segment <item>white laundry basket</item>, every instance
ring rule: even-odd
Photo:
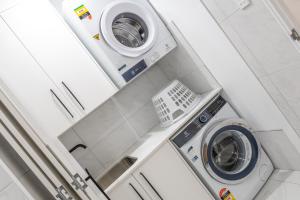
[[[163,127],[166,127],[171,125],[180,119],[192,110],[198,103],[200,99],[200,95],[197,95],[178,80],[174,80],[174,81],[170,83],[167,87],[162,90],[152,98],[152,101],[157,113]]]

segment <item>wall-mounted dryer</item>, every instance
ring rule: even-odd
[[[176,47],[176,43],[172,36],[162,21],[148,2],[148,0],[64,0],[62,7],[63,14],[66,20],[82,42],[89,50],[94,57],[119,87],[123,86],[147,69]]]

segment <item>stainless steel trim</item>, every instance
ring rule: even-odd
[[[65,188],[63,185],[61,186],[60,187],[56,189],[58,194],[57,193],[56,197],[62,200],[74,200],[74,199]]]
[[[52,89],[50,89],[51,94],[55,97],[62,106],[68,113],[71,117],[72,118],[74,118],[74,116],[64,103],[62,101]]]
[[[202,163],[206,170],[210,175],[210,176],[216,180],[225,184],[237,184],[243,181],[246,177],[244,179],[233,181],[231,181],[223,179],[215,174],[208,162],[208,145],[212,137],[216,131],[225,126],[230,125],[237,125],[245,128],[251,131],[252,130],[248,125],[243,119],[227,119],[225,120],[219,120],[208,126],[202,130],[203,135],[202,139],[201,150]],[[260,151],[257,153],[259,153],[258,160],[260,159]],[[256,140],[258,145],[259,145],[258,141]]]
[[[137,190],[130,182],[129,185],[135,192],[139,197],[141,200],[145,200],[144,199],[142,196]]]
[[[62,82],[62,84],[69,93],[75,100],[79,105],[83,111],[84,109],[85,111],[85,107],[83,105],[76,96],[66,84],[66,83],[62,81],[61,84]]]
[[[163,200],[163,199],[159,193],[156,189],[147,178],[141,171],[140,174],[149,185],[159,198],[159,199]]]

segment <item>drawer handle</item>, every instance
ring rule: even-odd
[[[163,200],[163,199],[159,193],[156,189],[147,178],[141,171],[140,174],[149,185],[156,194],[161,200]]]
[[[67,107],[56,94],[51,88],[50,90],[51,94],[54,96],[63,107],[71,117],[72,118],[74,118],[74,116],[71,112]]]
[[[139,197],[141,200],[145,200],[144,199],[142,196],[137,190],[130,182],[129,185],[135,192]]]
[[[84,109],[85,111],[85,108],[79,100],[67,85],[62,81],[62,84],[69,93],[75,100],[79,105],[83,111]]]

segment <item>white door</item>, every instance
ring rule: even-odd
[[[69,29],[52,6],[49,1],[38,1],[33,3],[29,1],[19,4],[13,8],[6,11],[2,15],[8,26],[12,29],[28,50],[41,66],[42,68],[56,84],[60,90],[64,92],[83,115],[82,117],[93,110],[113,95],[118,90],[101,68],[89,54],[76,37]]]
[[[48,135],[50,137],[54,138],[58,136],[57,134],[63,132],[68,129],[76,116],[76,111],[72,109],[69,102],[61,93],[55,85],[45,74],[40,67],[26,50],[21,43],[13,34],[2,20],[0,20],[0,53],[1,57],[0,62],[0,88],[15,105],[29,122],[34,129],[41,134],[40,136]]]
[[[292,40],[294,40],[297,48],[300,50],[300,10],[299,12],[300,6],[300,1],[296,0],[264,0],[269,8],[271,9],[279,23],[281,24],[287,34],[291,36]]]
[[[108,194],[111,199],[112,200],[152,200],[141,186],[134,178],[130,176],[130,177],[123,182],[118,185],[110,192]]]
[[[185,199],[192,200],[214,200],[209,193],[197,177],[192,172],[187,166],[185,162],[177,153],[169,143],[166,144],[160,149],[134,173],[134,176],[138,181],[145,189],[149,194],[152,199],[157,200],[181,200]]]

